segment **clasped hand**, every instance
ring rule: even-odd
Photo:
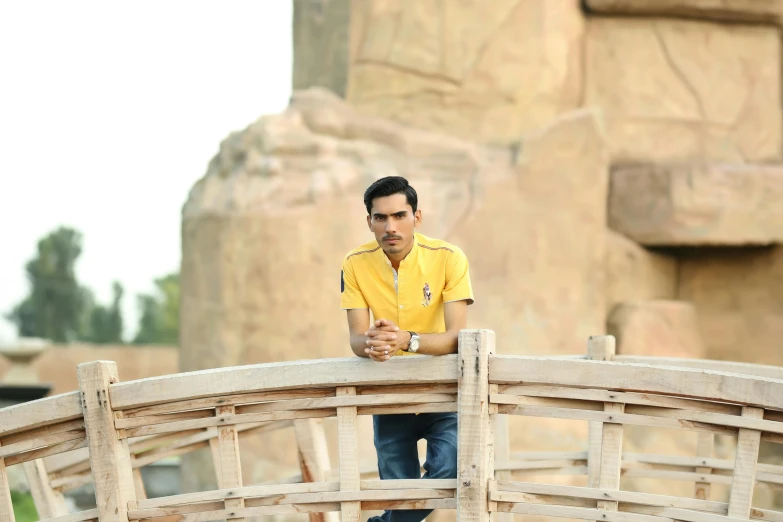
[[[392,321],[385,319],[378,319],[365,334],[368,338],[366,342],[367,347],[365,351],[372,360],[379,362],[383,362],[393,357],[398,350],[406,347],[409,341],[410,334],[405,331],[401,331]]]

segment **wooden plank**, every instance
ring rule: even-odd
[[[389,479],[385,480],[375,479],[369,479],[360,481],[360,490],[383,490],[424,489],[437,489],[441,490],[450,489],[456,490],[457,486],[457,479]]]
[[[747,519],[750,514],[756,470],[760,445],[760,431],[747,429],[740,429],[738,436],[733,477],[729,501],[728,516]],[[744,407],[742,416],[752,419],[763,419],[764,412],[762,408]]]
[[[546,397],[572,399],[601,402],[616,402],[626,404],[626,410],[631,405],[652,406],[718,413],[741,416],[741,406],[697,400],[679,398],[659,395],[596,389],[575,388],[547,385],[526,385],[499,385],[499,393],[506,395],[519,395],[533,397]]]
[[[435,393],[425,394],[387,394],[339,397],[313,398],[294,400],[269,402],[238,407],[236,412],[241,414],[265,412],[332,408],[350,406],[371,406],[429,404],[455,402],[457,394],[439,394]]]
[[[224,486],[222,478],[222,469],[219,436],[218,431],[216,427],[211,427],[206,429],[206,434],[208,434],[210,438],[208,439],[216,478],[217,487],[222,490],[227,486]]]
[[[356,405],[337,408],[338,440],[339,467],[340,473],[340,492],[358,492],[360,488],[360,480],[358,448],[357,412]],[[361,507],[360,502],[341,502],[341,522],[359,522],[361,517]],[[353,387],[336,387],[336,397],[354,396],[357,390]]]
[[[85,430],[82,429],[50,434],[31,438],[14,443],[6,445],[4,440],[4,444],[0,449],[0,458],[3,458],[60,443],[79,439],[83,439],[86,435]]]
[[[127,439],[119,439],[114,426],[115,417],[110,401],[109,385],[119,381],[115,362],[98,361],[78,365],[78,377],[84,417],[89,447],[91,468],[94,479],[96,503],[101,522],[128,522],[127,512],[132,501],[132,508],[135,503],[133,478]]]
[[[713,468],[706,466],[707,460],[712,458],[714,446],[714,434],[702,432],[698,434],[696,455],[702,459],[703,466],[697,466],[694,471],[699,474],[711,474]],[[695,488],[694,495],[696,499],[707,500],[710,498],[711,490],[711,484],[708,482],[695,482]]]
[[[92,522],[90,521],[98,522],[99,518],[98,508],[57,517],[46,521],[47,522]]]
[[[240,488],[225,488],[218,490],[182,494],[138,501],[138,509],[153,509],[183,505],[192,505],[200,503],[218,502],[222,504],[227,499],[244,498],[248,501],[253,498],[272,497],[301,493],[326,492],[334,492],[339,491],[339,481],[313,483],[272,484],[264,485],[245,486]]]
[[[601,459],[601,447],[603,435],[603,422],[592,421],[588,423],[588,453],[587,457],[588,479],[588,486],[593,487],[599,487],[599,479]],[[616,354],[616,344],[614,336],[591,336],[588,340],[588,345],[587,356],[589,360],[602,361],[612,361]],[[612,395],[614,393],[600,390],[608,395]],[[614,400],[608,401],[604,400],[601,402],[615,402]],[[587,398],[583,394],[581,398]],[[613,400],[614,397],[607,397]]]
[[[619,491],[621,470],[623,434],[623,425],[610,422],[604,422],[602,432],[601,455],[599,475],[599,489],[613,491]],[[609,512],[618,512],[618,502],[611,500],[598,500],[597,509]],[[611,421],[616,414],[623,412],[624,405],[616,403],[605,403],[606,412],[612,415],[607,419]]]
[[[626,405],[625,410],[627,419],[640,418],[658,419],[663,418],[676,420],[676,422],[687,421],[709,424],[731,428],[747,428],[769,433],[783,434],[783,423],[760,419],[752,419],[744,417],[711,413],[650,406]],[[493,404],[504,405],[512,404],[549,407],[561,409],[586,410],[598,411],[604,409],[603,404],[593,401],[585,401],[570,399],[531,397],[508,395],[491,395],[490,400]],[[677,423],[668,423],[664,421],[663,428],[667,423],[673,426]]]
[[[10,522],[15,522],[15,519],[12,502],[10,494],[10,486],[7,474],[5,459],[0,457],[0,521],[8,520]],[[0,447],[2,447],[1,442]]]
[[[220,483],[223,488],[241,488],[243,485],[240,456],[238,442],[238,432],[234,425],[218,427],[218,434],[221,470],[221,478]],[[236,512],[240,512],[245,508],[244,498],[239,497],[225,499],[225,509],[227,513],[227,522],[242,522],[246,519],[242,516],[235,516]],[[229,415],[234,415],[236,406],[231,405],[227,406],[218,406],[216,410],[216,416],[221,417]]]
[[[143,479],[142,473],[140,468],[134,468],[133,473],[135,496],[136,500],[142,500],[147,498],[146,489]]]
[[[70,392],[0,409],[0,436],[4,437],[17,431],[28,430],[46,425],[73,420],[83,416],[78,392]]]
[[[124,429],[133,428],[141,426],[150,426],[169,423],[178,422],[195,419],[214,418],[214,410],[190,410],[192,411],[176,412],[156,415],[140,416],[129,418],[118,418],[115,424],[116,429]]]
[[[386,394],[391,392],[397,394],[420,394],[424,393],[449,394],[455,394],[458,392],[456,382],[452,383],[424,384],[414,384],[387,386],[357,386],[357,395],[377,395]]]
[[[629,478],[651,478],[668,481],[701,482],[708,482],[712,484],[731,484],[731,477],[714,474],[709,475],[690,472],[655,469],[634,468],[623,465],[623,476]]]
[[[294,429],[298,453],[298,458],[303,482],[325,482],[327,473],[330,468],[328,448],[322,419],[303,419],[294,421]],[[336,513],[309,513],[309,522],[338,522]]]
[[[68,512],[63,495],[59,492],[53,490],[46,470],[42,459],[36,459],[36,460],[25,462],[23,468],[25,472],[30,490],[38,515],[42,519],[51,518],[68,514]]]
[[[692,368],[702,370],[707,370],[725,373],[734,373],[774,379],[783,380],[783,367],[757,364],[705,359],[671,358],[644,356],[618,355],[613,359],[618,362],[659,366],[664,366],[686,368]]]
[[[613,421],[618,423],[653,427],[693,431],[705,431],[729,435],[734,435],[738,430],[720,425],[697,422],[681,419],[675,419],[663,417],[656,417],[623,413],[613,413],[581,410],[568,408],[554,408],[538,406],[514,405],[499,405],[499,413],[521,415],[535,417],[545,417],[576,420],[609,422]]]
[[[455,354],[435,357],[404,357],[394,358],[381,366],[370,359],[353,357],[347,358],[302,360],[206,370],[144,379],[113,385],[110,391],[112,403],[116,409],[135,408],[174,401],[198,399],[209,396],[296,389],[310,387],[387,385],[408,384],[414,379],[420,384],[457,382],[457,358]]]
[[[326,409],[324,410],[310,410],[280,411],[239,415],[235,414],[226,414],[221,416],[180,421],[126,429],[126,437],[132,437],[145,436],[211,427],[264,422],[292,420],[306,418],[332,417],[336,415],[335,409]]]
[[[495,446],[494,467],[495,471],[494,476],[494,480],[511,480],[512,476],[511,471],[512,467],[504,467],[498,465],[505,462],[511,463],[512,456],[510,448],[508,417],[506,415],[494,414],[494,436]],[[496,522],[512,522],[514,516],[506,513],[496,513]],[[497,392],[497,385],[489,385],[490,395]],[[496,504],[490,504],[489,511],[497,512],[497,508]],[[514,462],[511,464],[518,464],[518,462]]]
[[[695,398],[783,410],[783,381],[751,376],[682,368],[660,367],[637,364],[620,364],[598,361],[561,359],[545,357],[517,356],[492,356],[489,362],[491,383],[504,384],[527,383],[598,389],[619,388],[629,392],[661,394],[682,397]]]
[[[357,414],[362,415],[389,414],[416,413],[426,413],[453,412],[457,412],[457,403],[455,399],[450,402],[428,404],[423,404],[404,406],[364,406],[358,407]]]
[[[699,500],[682,497],[616,490],[603,490],[598,488],[506,481],[498,481],[497,488],[499,492],[516,492],[559,497],[568,497],[598,500],[612,500],[620,503],[641,504],[653,506],[670,507],[693,510],[725,515],[729,506],[725,503]]]
[[[490,516],[488,501],[488,481],[494,477],[493,463],[490,459],[491,432],[489,428],[489,399],[488,360],[495,350],[495,333],[489,330],[462,330],[459,335],[459,344],[458,401],[459,405],[458,444],[457,519],[463,522],[489,522]]]
[[[70,432],[76,430],[84,430],[84,422],[82,418],[46,425],[3,436],[0,440],[2,440],[4,446],[9,445],[28,440],[66,432]]]
[[[210,396],[198,399],[175,401],[143,407],[124,409],[123,413],[126,418],[202,409],[213,409],[223,405],[232,405],[236,406],[273,401],[304,398],[314,398],[334,396],[334,388],[309,388],[305,389],[282,391],[260,392]]]

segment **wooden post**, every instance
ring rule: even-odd
[[[12,500],[10,494],[10,485],[8,479],[4,458],[0,457],[0,520],[4,521],[15,522],[15,518],[13,510]]]
[[[501,462],[508,463],[511,461],[511,457],[509,433],[508,415],[497,414],[497,404],[490,404],[490,410],[491,422],[494,427],[494,456],[493,463]],[[490,510],[495,513],[495,518],[496,522],[512,522],[514,517],[514,513],[503,513],[497,512],[497,502],[490,502]],[[508,470],[502,471],[495,471],[494,476],[495,480],[512,480],[512,472]],[[498,384],[489,385],[491,395],[498,393]]]
[[[697,457],[711,458],[713,454],[715,434],[706,432],[699,432],[697,442]],[[711,486],[710,482],[695,482],[695,498],[702,500],[709,500],[711,495]],[[699,466],[695,468],[695,472],[699,474],[712,474],[712,467]]]
[[[357,406],[348,406],[336,408],[338,429],[339,457],[339,482],[341,492],[360,492],[360,477],[358,447]],[[341,522],[360,522],[361,514],[361,503],[357,501],[341,502]],[[336,387],[336,397],[351,396],[356,395],[356,387]]]
[[[755,482],[755,477],[760,445],[761,431],[743,428],[739,429],[733,476],[728,509],[728,517],[747,519],[749,518]],[[763,419],[764,409],[745,406],[742,410],[742,416],[751,419]]]
[[[603,432],[603,423],[592,421],[588,423],[588,447],[587,456],[588,478],[588,487],[595,488],[599,487],[599,482],[601,458],[601,451]],[[589,360],[606,361],[612,361],[616,353],[616,345],[614,336],[608,335],[606,336],[591,336],[588,341],[588,352],[587,356]]]
[[[322,419],[313,418],[294,420],[294,428],[302,477],[302,482],[326,482],[326,475],[330,465],[327,444]],[[337,512],[320,513],[314,512],[309,514],[309,522],[338,522]]]
[[[489,356],[495,352],[495,333],[489,330],[462,330],[459,335],[458,410],[458,466],[457,489],[457,521],[462,522],[488,522],[490,518],[488,495],[488,481],[494,477],[494,463],[491,458],[492,454],[492,431],[489,412]]]
[[[601,430],[600,455],[600,467],[598,471],[598,488],[605,490],[619,491],[621,471],[623,432],[623,425],[611,422],[611,415],[608,422],[603,423]],[[611,336],[597,336],[590,338],[588,346],[590,359],[609,360],[615,352],[615,338]],[[599,500],[597,504],[597,509],[612,512],[618,511],[618,502]],[[608,402],[604,404],[604,411],[608,413],[624,413],[624,404],[619,403]],[[588,452],[595,451],[594,439],[598,437],[594,435],[590,442],[591,446]]]
[[[89,449],[91,468],[94,480],[97,507],[101,522],[128,522],[129,502],[133,502],[132,508],[135,508],[134,481],[127,439],[119,439],[115,424],[115,416],[109,400],[109,385],[119,381],[116,363],[107,361],[99,361],[77,365],[80,394]]]
[[[220,452],[218,431],[216,427],[211,427],[206,429],[210,436],[209,443],[212,457],[216,480],[216,483],[219,490],[224,488],[222,481],[222,469]]]
[[[221,473],[220,483],[222,488],[239,488],[243,486],[238,440],[238,434],[236,425],[219,427],[218,447],[220,455]],[[235,511],[241,510],[245,507],[243,498],[231,498],[224,501],[225,508],[227,513],[227,521],[245,521],[244,517],[232,516]],[[217,406],[216,411],[217,417],[235,415],[235,406],[229,405],[227,406]]]
[[[24,462],[23,467],[39,518],[44,519],[67,515],[68,513],[63,495],[58,491],[53,490],[50,484],[48,475],[42,458]]]

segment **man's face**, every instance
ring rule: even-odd
[[[417,210],[414,215],[411,206],[407,204],[407,200],[405,194],[395,194],[374,199],[372,204],[371,215],[367,217],[369,227],[373,232],[379,244],[386,253],[392,255],[408,251],[414,236],[414,228],[418,226],[421,220],[421,211]]]

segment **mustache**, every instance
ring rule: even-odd
[[[403,238],[398,236],[392,236],[388,235],[383,237],[383,240],[394,239],[400,240]]]

